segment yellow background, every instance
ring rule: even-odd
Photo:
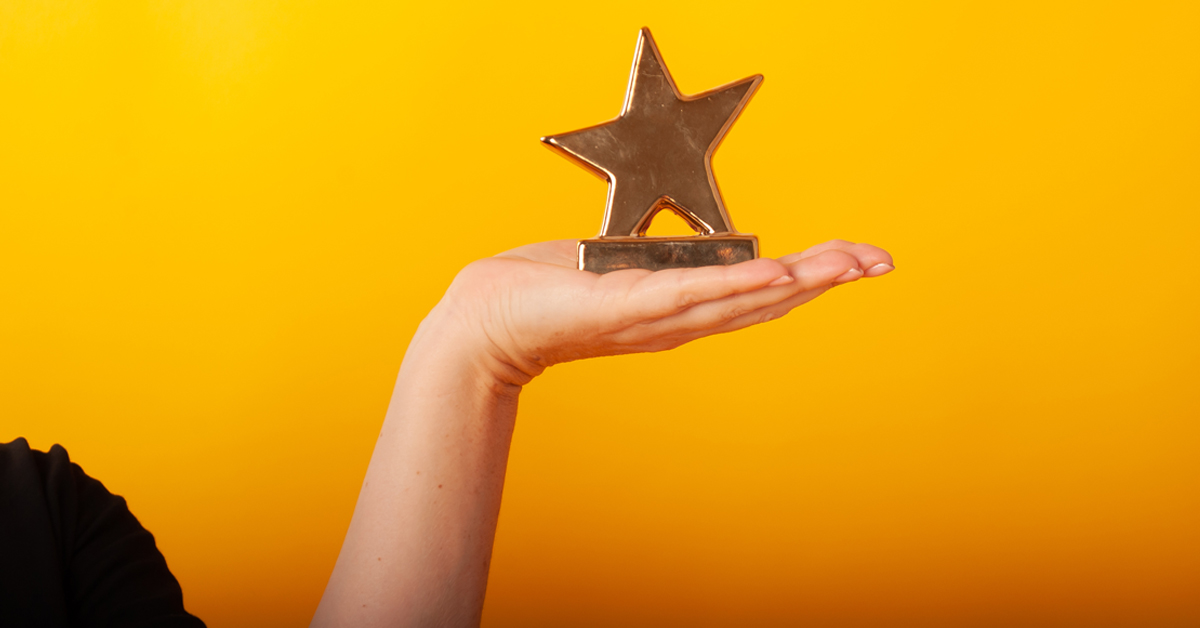
[[[544,148],[536,138],[608,120],[620,109],[638,27],[650,25],[681,90],[694,93],[759,72],[767,79],[717,154],[715,169],[737,227],[760,236],[765,255],[782,255],[834,237],[877,243],[893,252],[899,270],[885,279],[843,287],[776,323],[663,353],[556,366],[523,393],[484,615],[484,626],[987,625],[1183,626],[1200,624],[1200,250],[1200,9],[1195,2],[643,2],[493,4],[210,0],[73,2],[0,0],[0,442],[24,435],[39,449],[55,443],[127,501],[156,538],[184,587],[187,606],[213,626],[304,626],[316,606],[343,536],[405,346],[420,319],[464,263],[530,241],[596,234],[606,186]]]

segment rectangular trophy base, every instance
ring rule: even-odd
[[[625,236],[602,237],[578,241],[579,269],[602,274],[618,270],[634,268],[657,270],[733,264],[758,258],[758,242],[756,236],[744,234],[719,234],[721,235],[673,237]]]

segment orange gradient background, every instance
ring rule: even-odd
[[[61,442],[85,470],[128,499],[183,584],[187,606],[214,627],[306,625],[340,546],[405,347],[418,322],[464,263],[531,241],[596,234],[606,186],[540,145],[537,137],[602,122],[619,112],[638,27],[650,26],[683,92],[697,92],[759,72],[767,79],[716,155],[716,171],[735,223],[774,257],[835,237],[881,244],[898,260],[894,275],[841,288],[778,322],[662,353],[555,366],[523,393],[484,613],[484,626],[1179,626],[1200,624],[1200,9],[1195,2],[671,2],[539,3],[1,0],[0,5],[0,442],[23,436],[40,449]]]

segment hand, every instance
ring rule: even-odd
[[[668,349],[703,336],[731,331],[779,317],[836,285],[892,271],[890,255],[874,246],[833,241],[778,260],[758,259],[731,266],[657,271],[623,270],[602,275],[576,270],[575,241],[559,241],[526,246],[467,266],[421,326],[407,350],[346,539],[312,625],[479,625],[493,540],[521,386],[552,364],[586,357]]]
[[[777,259],[762,258],[733,265],[656,271],[629,269],[601,275],[578,270],[575,240],[560,240],[524,246],[471,264],[461,271],[431,316],[448,316],[475,338],[500,367],[497,375],[506,383],[522,385],[551,365],[589,357],[671,349],[695,339],[777,319],[833,287],[865,277],[877,277],[894,269],[889,253],[872,245],[835,240]]]

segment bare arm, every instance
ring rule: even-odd
[[[836,285],[891,271],[891,256],[874,246],[835,241],[778,260],[762,259],[733,266],[653,272],[630,270],[601,275],[574,270],[574,241],[560,241],[527,246],[465,268],[418,330],[407,351],[342,550],[313,621],[314,626],[477,626],[480,620],[507,459],[521,387],[552,364],[589,357],[669,349],[695,339],[778,318]]]

